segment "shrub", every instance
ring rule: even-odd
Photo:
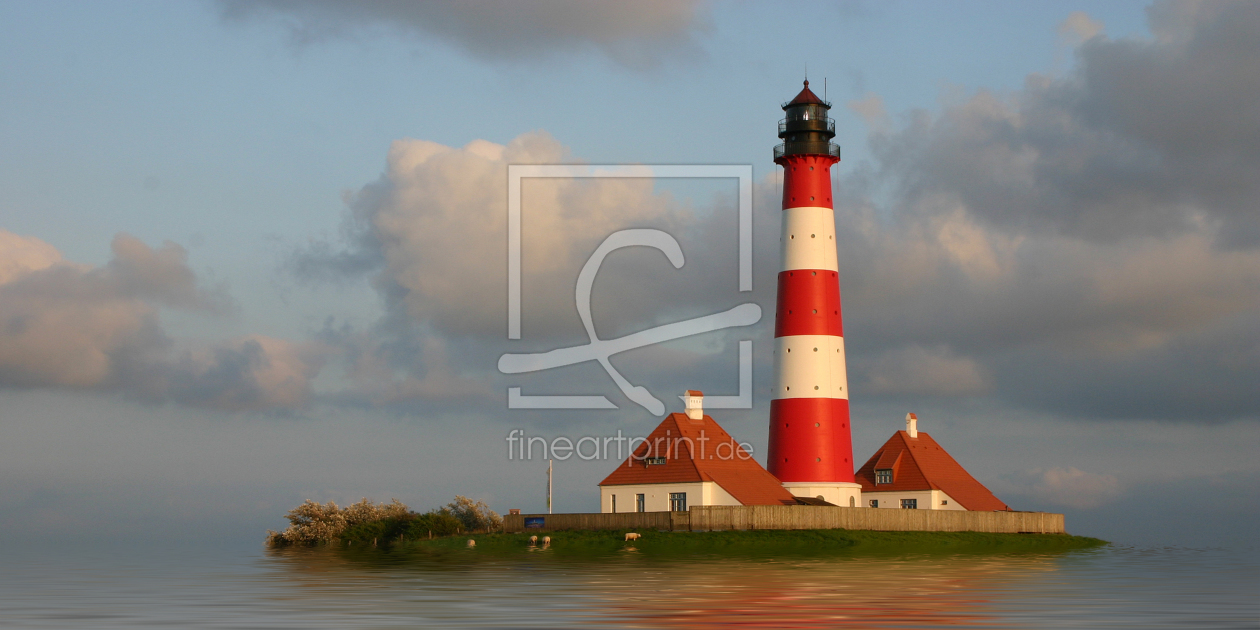
[[[483,501],[474,501],[462,495],[457,495],[455,501],[447,505],[444,511],[448,510],[451,514],[461,522],[466,531],[494,531],[502,528],[502,520],[500,516],[489,508]]]
[[[374,504],[365,498],[346,508],[339,508],[333,501],[323,504],[308,500],[285,515],[291,524],[282,532],[269,531],[265,542],[273,547],[294,544],[314,544],[338,540],[349,527],[409,515],[408,507],[395,499],[388,503]]]
[[[375,504],[364,498],[359,502],[351,505],[343,510],[347,526],[353,526],[358,524],[406,516],[411,513],[408,507],[396,499],[392,499],[389,504],[383,503]]]
[[[425,538],[431,532],[433,536],[449,536],[459,533],[464,527],[463,523],[446,509],[432,511],[417,516],[408,524],[405,534],[408,538]]]
[[[334,542],[342,539],[363,541],[376,539],[387,541],[403,536],[414,539],[425,538],[431,534],[435,536],[448,536],[467,531],[488,531],[501,529],[502,519],[483,502],[457,495],[455,501],[442,508],[421,514],[410,511],[406,505],[393,498],[390,503],[373,503],[366,498],[345,508],[340,508],[333,502],[322,504],[309,500],[285,514],[290,525],[282,532],[268,530],[266,544],[270,546],[305,545]]]

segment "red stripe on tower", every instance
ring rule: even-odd
[[[854,481],[847,384],[830,169],[840,159],[839,148],[831,142],[835,135],[834,122],[828,116],[830,105],[811,92],[806,81],[803,91],[783,106],[786,116],[779,124],[779,137],[785,141],[775,148],[775,162],[784,167],[781,264],[778,282],[775,333],[775,385],[770,418],[768,469],[796,496],[820,497],[836,505],[856,506],[862,488]]]

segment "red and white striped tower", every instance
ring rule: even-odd
[[[768,468],[794,496],[819,497],[840,506],[860,505],[861,486],[854,482],[847,384],[830,169],[840,158],[839,147],[830,141],[835,136],[834,121],[827,116],[831,105],[816,96],[806,85],[794,99],[782,106],[787,115],[779,124],[779,137],[785,141],[774,149],[775,162],[784,167],[781,259],[775,325],[775,385],[770,417]]]

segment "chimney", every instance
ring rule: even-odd
[[[917,438],[918,433],[917,428],[917,417],[915,413],[908,413],[905,418],[906,424],[906,431],[911,438]]]
[[[685,407],[686,414],[690,420],[703,420],[703,395],[701,391],[697,390],[687,390],[684,395]]]

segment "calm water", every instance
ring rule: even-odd
[[[268,552],[261,549],[214,550],[186,548],[136,551],[104,550],[69,553],[53,549],[10,550],[0,555],[0,628],[587,628],[604,627],[702,628],[739,626],[745,628],[1260,628],[1260,572],[1256,553],[1173,548],[1151,549],[1118,547],[1050,555],[921,557],[661,560],[630,552],[596,561],[568,559],[549,551],[507,559],[473,551],[440,557],[311,549]]]

